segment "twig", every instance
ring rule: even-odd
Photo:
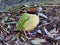
[[[39,5],[42,6],[54,6],[52,7],[56,6],[60,6],[60,5]]]

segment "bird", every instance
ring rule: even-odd
[[[35,28],[36,28],[39,23],[39,16],[35,14],[31,14],[26,13],[22,14],[18,22],[17,23],[17,28],[18,30],[27,31],[31,31]]]

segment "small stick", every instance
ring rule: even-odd
[[[39,5],[42,6],[60,6],[60,5]]]

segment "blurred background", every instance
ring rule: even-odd
[[[55,2],[53,3],[60,2],[60,0],[0,0],[0,11],[6,8],[6,7],[19,4],[19,5],[23,4],[27,4],[26,3],[28,4],[37,3],[43,3],[50,2],[48,3]]]

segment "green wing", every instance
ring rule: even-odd
[[[18,30],[21,30],[25,28],[23,26],[25,22],[29,20],[30,16],[26,13],[24,13],[20,18],[17,24],[18,24]]]

